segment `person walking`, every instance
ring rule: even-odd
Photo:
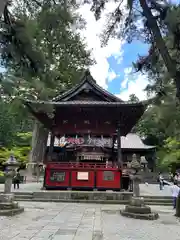
[[[175,210],[176,206],[177,198],[179,194],[180,190],[180,189],[177,184],[177,181],[175,181],[173,185],[171,187],[171,191],[173,199],[173,207]]]
[[[160,190],[163,190],[164,185],[163,181],[164,179],[161,173],[159,173],[159,177],[158,178],[159,182],[159,186]]]
[[[17,189],[19,189],[20,179],[21,175],[20,177],[19,169],[18,169],[15,175],[14,180],[14,188],[15,190],[17,185]]]

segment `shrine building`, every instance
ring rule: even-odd
[[[126,148],[128,137],[137,136],[130,133],[132,129],[144,113],[146,107],[143,102],[135,103],[125,102],[107,91],[100,87],[87,70],[80,82],[69,90],[58,96],[51,101],[36,101],[26,100],[24,103],[35,118],[39,121],[49,130],[50,134],[48,140],[47,147],[48,151],[43,160],[46,165],[44,183],[44,187],[50,190],[55,189],[106,190],[110,189],[119,191],[122,187],[122,173],[124,166],[132,154],[136,151],[140,156],[146,152],[153,150],[154,146],[148,146],[141,144],[139,150],[132,147]],[[53,114],[48,114],[42,106],[47,106],[53,107]]]

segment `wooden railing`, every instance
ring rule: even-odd
[[[89,169],[118,169],[118,166],[117,165],[113,165],[102,163],[84,163],[68,162],[70,163],[64,162],[65,163],[61,162],[51,162],[53,163],[48,163],[47,166],[49,168],[56,168],[61,169],[59,168],[63,169],[72,168]]]

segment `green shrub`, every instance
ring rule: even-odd
[[[23,146],[21,147],[14,147],[10,149],[5,148],[1,148],[0,151],[0,164],[4,164],[9,158],[11,154],[12,155],[13,154],[14,156],[20,164],[26,164],[28,161],[28,156],[31,149],[30,146]]]

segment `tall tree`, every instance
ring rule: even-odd
[[[77,16],[73,10],[72,2],[70,0],[65,6],[63,0],[53,1],[46,0],[38,1],[28,1],[24,0],[24,4],[15,6],[13,12],[13,18],[7,8],[8,17],[11,21],[7,23],[4,17],[4,27],[0,33],[2,37],[1,45],[2,51],[2,62],[7,70],[3,77],[3,82],[7,84],[7,80],[11,79],[11,89],[8,87],[6,92],[12,97],[16,96],[15,100],[18,104],[18,98],[25,98],[37,100],[46,100],[51,99],[60,92],[65,90],[78,81],[83,69],[87,67],[93,63],[90,57],[90,53],[85,50],[86,47],[76,30],[77,28],[82,27],[82,22],[79,16]],[[32,143],[32,150],[31,159],[35,162],[42,161],[44,152],[46,145],[48,131],[41,126],[39,122],[35,121]],[[51,113],[53,109],[42,109]]]
[[[176,7],[169,3],[164,0],[127,0],[128,14],[123,12],[124,8],[124,1],[120,0],[116,0],[117,8],[112,13],[109,18],[104,36],[105,40],[107,41],[109,37],[115,34],[121,37],[126,37],[129,42],[134,38],[138,38],[151,45],[149,52],[149,57],[154,51],[160,53],[162,59],[169,73],[169,75],[174,81],[176,88],[176,95],[180,100],[180,72],[175,59],[171,55],[169,51],[163,38],[164,35],[172,34],[172,40],[174,44],[179,46],[180,39],[179,18],[179,14],[175,16],[172,13]],[[93,0],[87,2],[92,3],[92,9],[95,13],[96,18],[99,19],[101,15],[101,11],[106,7],[107,0]],[[147,59],[142,58],[137,67],[138,71]],[[138,26],[141,25],[141,29],[139,31]]]

